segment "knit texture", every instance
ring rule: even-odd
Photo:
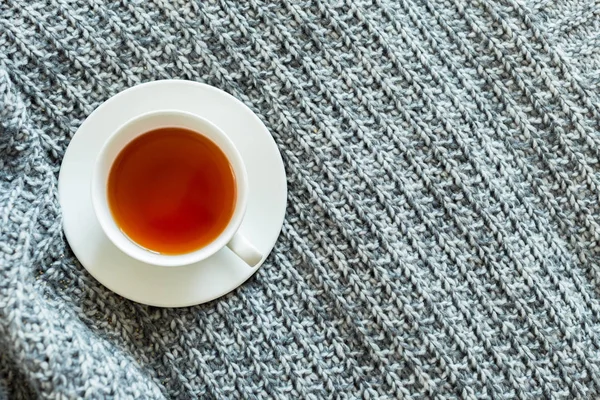
[[[600,398],[600,4],[591,0],[397,0],[283,1],[274,2],[226,0],[193,3],[182,0],[0,0],[0,396],[15,399],[44,398],[220,399],[433,398]],[[285,161],[289,189],[287,212],[281,235],[267,262],[252,279],[229,295],[204,305],[180,309],[159,309],[130,302],[102,287],[78,263],[64,239],[57,197],[57,178],[63,153],[80,124],[99,104],[129,86],[166,77],[206,82],[230,93],[252,108],[270,129]]]

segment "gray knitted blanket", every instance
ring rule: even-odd
[[[600,389],[600,5],[592,0],[473,0],[429,0],[305,2],[127,0],[0,0],[0,398],[170,398],[315,399],[338,398],[599,398]],[[224,89],[252,108],[270,129],[283,155],[289,184],[289,201],[283,231],[270,258],[252,279],[229,295],[205,305],[179,309],[157,309],[125,300],[97,283],[76,260],[63,237],[56,183],[62,156],[77,127],[100,103],[129,86],[166,77],[201,81]]]

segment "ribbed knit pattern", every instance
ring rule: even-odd
[[[243,399],[458,398],[600,398],[600,4],[591,0],[501,0],[290,1],[224,0],[215,2],[106,0],[0,0],[0,397],[29,398]],[[136,304],[114,294],[95,281],[76,260],[63,237],[56,182],[62,157],[73,134],[94,108],[124,88],[165,77],[207,82],[232,94],[255,111],[271,131],[284,159],[289,187],[287,214],[277,246],[256,276],[234,292],[209,304],[181,309],[160,309]]]

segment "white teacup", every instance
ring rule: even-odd
[[[262,255],[238,231],[246,210],[248,195],[248,177],[243,160],[233,142],[216,126],[207,120],[190,113],[173,110],[164,110],[144,114],[129,121],[116,130],[109,138],[101,150],[94,167],[91,190],[93,206],[97,218],[105,234],[121,251],[144,263],[168,267],[188,265],[206,259],[226,246],[252,267],[262,259]],[[167,127],[177,127],[189,129],[212,140],[226,155],[234,171],[236,179],[236,204],[230,221],[218,237],[204,247],[189,253],[174,255],[159,254],[140,246],[123,233],[115,221],[109,207],[107,190],[109,173],[113,163],[123,148],[130,142],[139,136],[149,131]]]

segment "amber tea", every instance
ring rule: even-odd
[[[227,226],[235,209],[236,185],[234,172],[225,154],[214,142],[200,134],[184,128],[168,127],[150,131],[134,139],[119,153],[110,170],[108,181],[108,202],[114,219],[124,234],[139,245],[147,249],[161,254],[172,255],[188,253],[206,246],[219,236]]]

